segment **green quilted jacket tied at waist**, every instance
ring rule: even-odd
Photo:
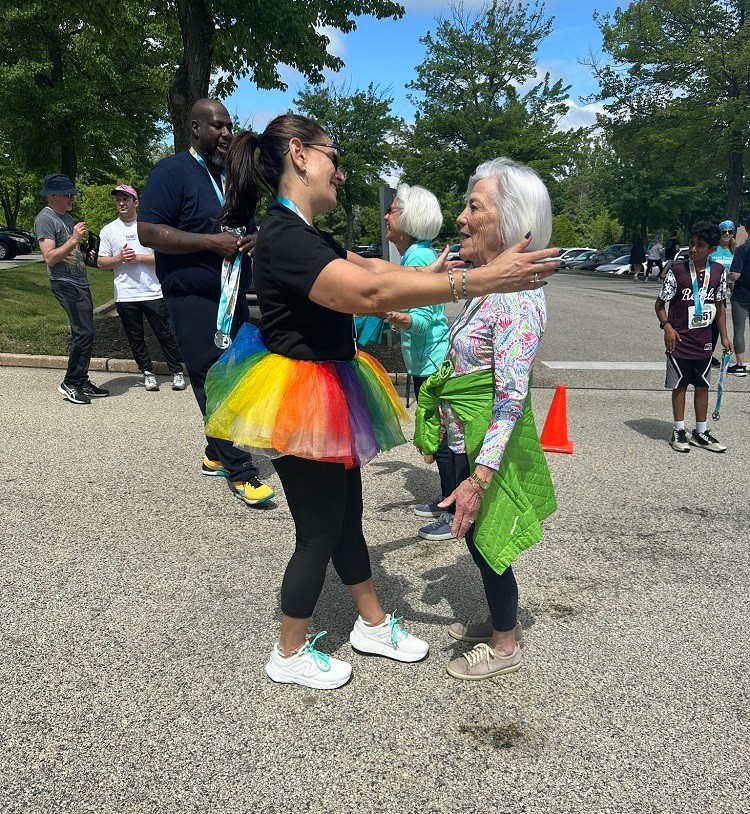
[[[552,482],[534,421],[529,390],[522,413],[511,434],[499,468],[485,493],[475,525],[474,544],[496,573],[502,573],[522,551],[540,540],[542,535],[541,522],[556,510],[556,500]],[[422,454],[434,454],[440,442],[440,401],[448,402],[464,425],[467,457],[472,468],[483,444],[490,421],[495,392],[492,370],[478,371],[455,377],[452,361],[445,361],[438,370],[427,379],[420,390],[416,415],[415,444]]]

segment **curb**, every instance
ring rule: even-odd
[[[8,353],[0,353],[0,367],[25,367],[55,369],[67,369],[68,357],[61,356]],[[140,375],[140,371],[134,360],[96,357],[90,360],[89,370],[103,372],[134,373]],[[387,373],[394,385],[405,384],[407,375],[405,372]],[[165,362],[153,362],[153,372],[162,375],[169,375],[169,371]]]

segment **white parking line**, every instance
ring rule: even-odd
[[[552,369],[581,370],[655,371],[663,371],[665,368],[665,362],[620,362],[598,361],[543,361],[540,363]]]

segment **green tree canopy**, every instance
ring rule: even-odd
[[[723,209],[712,216],[714,220],[722,214],[738,221],[750,135],[747,125],[750,114],[750,15],[749,0],[639,0],[599,19],[607,61],[589,60],[600,83],[599,99],[606,102],[602,123],[607,127],[616,150],[622,154],[631,179],[663,173],[661,188],[644,189],[643,200],[654,200],[654,208],[663,211],[668,188],[683,200],[670,203],[668,210],[684,210],[686,197],[707,193],[722,175],[726,191]]]
[[[167,75],[163,62],[165,45],[169,40],[168,25],[161,23],[141,4],[126,0],[105,9],[98,3],[84,0],[74,6],[45,3],[39,0],[0,1],[0,105],[6,114],[0,125],[0,138],[18,165],[39,175],[59,170],[75,180],[80,168],[85,168],[85,180],[102,181],[118,176],[122,169],[147,161],[150,149],[160,134],[160,120],[164,118]]]
[[[357,28],[353,17],[368,15],[398,19],[404,14],[403,6],[389,0],[287,0],[239,3],[234,0],[176,0],[182,44],[179,64],[171,79],[169,91],[169,110],[175,136],[175,149],[185,149],[189,143],[188,121],[190,109],[196,100],[208,95],[212,72],[215,76],[214,93],[223,98],[234,90],[238,79],[250,75],[259,88],[286,88],[278,72],[278,64],[286,64],[298,70],[313,83],[323,82],[323,69],[340,70],[344,61],[327,50],[330,41],[325,32],[326,26],[346,33]]]
[[[338,88],[332,85],[320,87],[306,86],[293,101],[300,112],[313,118],[321,124],[333,141],[341,146],[340,166],[347,180],[339,190],[338,198],[346,216],[345,247],[350,249],[354,242],[355,214],[364,207],[370,207],[378,204],[378,189],[384,182],[381,177],[394,167],[393,154],[393,143],[402,126],[402,121],[391,113],[392,98],[371,83],[365,90],[352,91],[347,87]]]
[[[535,55],[540,41],[551,31],[552,19],[546,17],[545,6],[538,0],[528,5],[517,0],[495,0],[491,5],[473,13],[461,4],[451,6],[451,18],[438,18],[436,31],[420,39],[427,49],[425,60],[416,68],[417,78],[407,86],[415,92],[409,97],[418,109],[414,124],[405,136],[401,161],[405,180],[425,185],[438,196],[449,219],[459,211],[468,178],[479,163],[495,157],[506,156],[533,166],[550,185],[564,164],[575,135],[557,130],[557,123],[567,110],[565,102],[569,88],[560,81],[551,82],[550,75],[537,76]]]

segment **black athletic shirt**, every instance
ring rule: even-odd
[[[321,271],[332,261],[346,257],[346,251],[329,235],[309,226],[299,215],[273,200],[261,224],[253,261],[254,284],[262,317],[261,326],[267,348],[273,352],[290,358],[309,361],[348,360],[354,357],[356,348],[353,332],[353,316],[328,309],[309,300],[309,292]]]
[[[750,303],[750,238],[738,248],[734,255],[729,271],[737,273],[741,275],[734,283],[732,294],[732,300],[743,304]]]
[[[165,224],[180,230],[193,233],[217,233],[222,231],[216,221],[220,206],[219,199],[206,169],[197,162],[189,152],[185,151],[164,158],[153,167],[141,197],[137,221],[155,224]],[[185,254],[165,254],[155,250],[156,274],[166,296],[196,294],[218,301],[220,296],[222,260],[220,255],[211,251],[202,251]],[[249,258],[243,257],[239,291],[243,295],[250,286],[252,278]],[[254,222],[246,225],[249,231],[254,231]],[[221,189],[221,176],[214,176]]]

